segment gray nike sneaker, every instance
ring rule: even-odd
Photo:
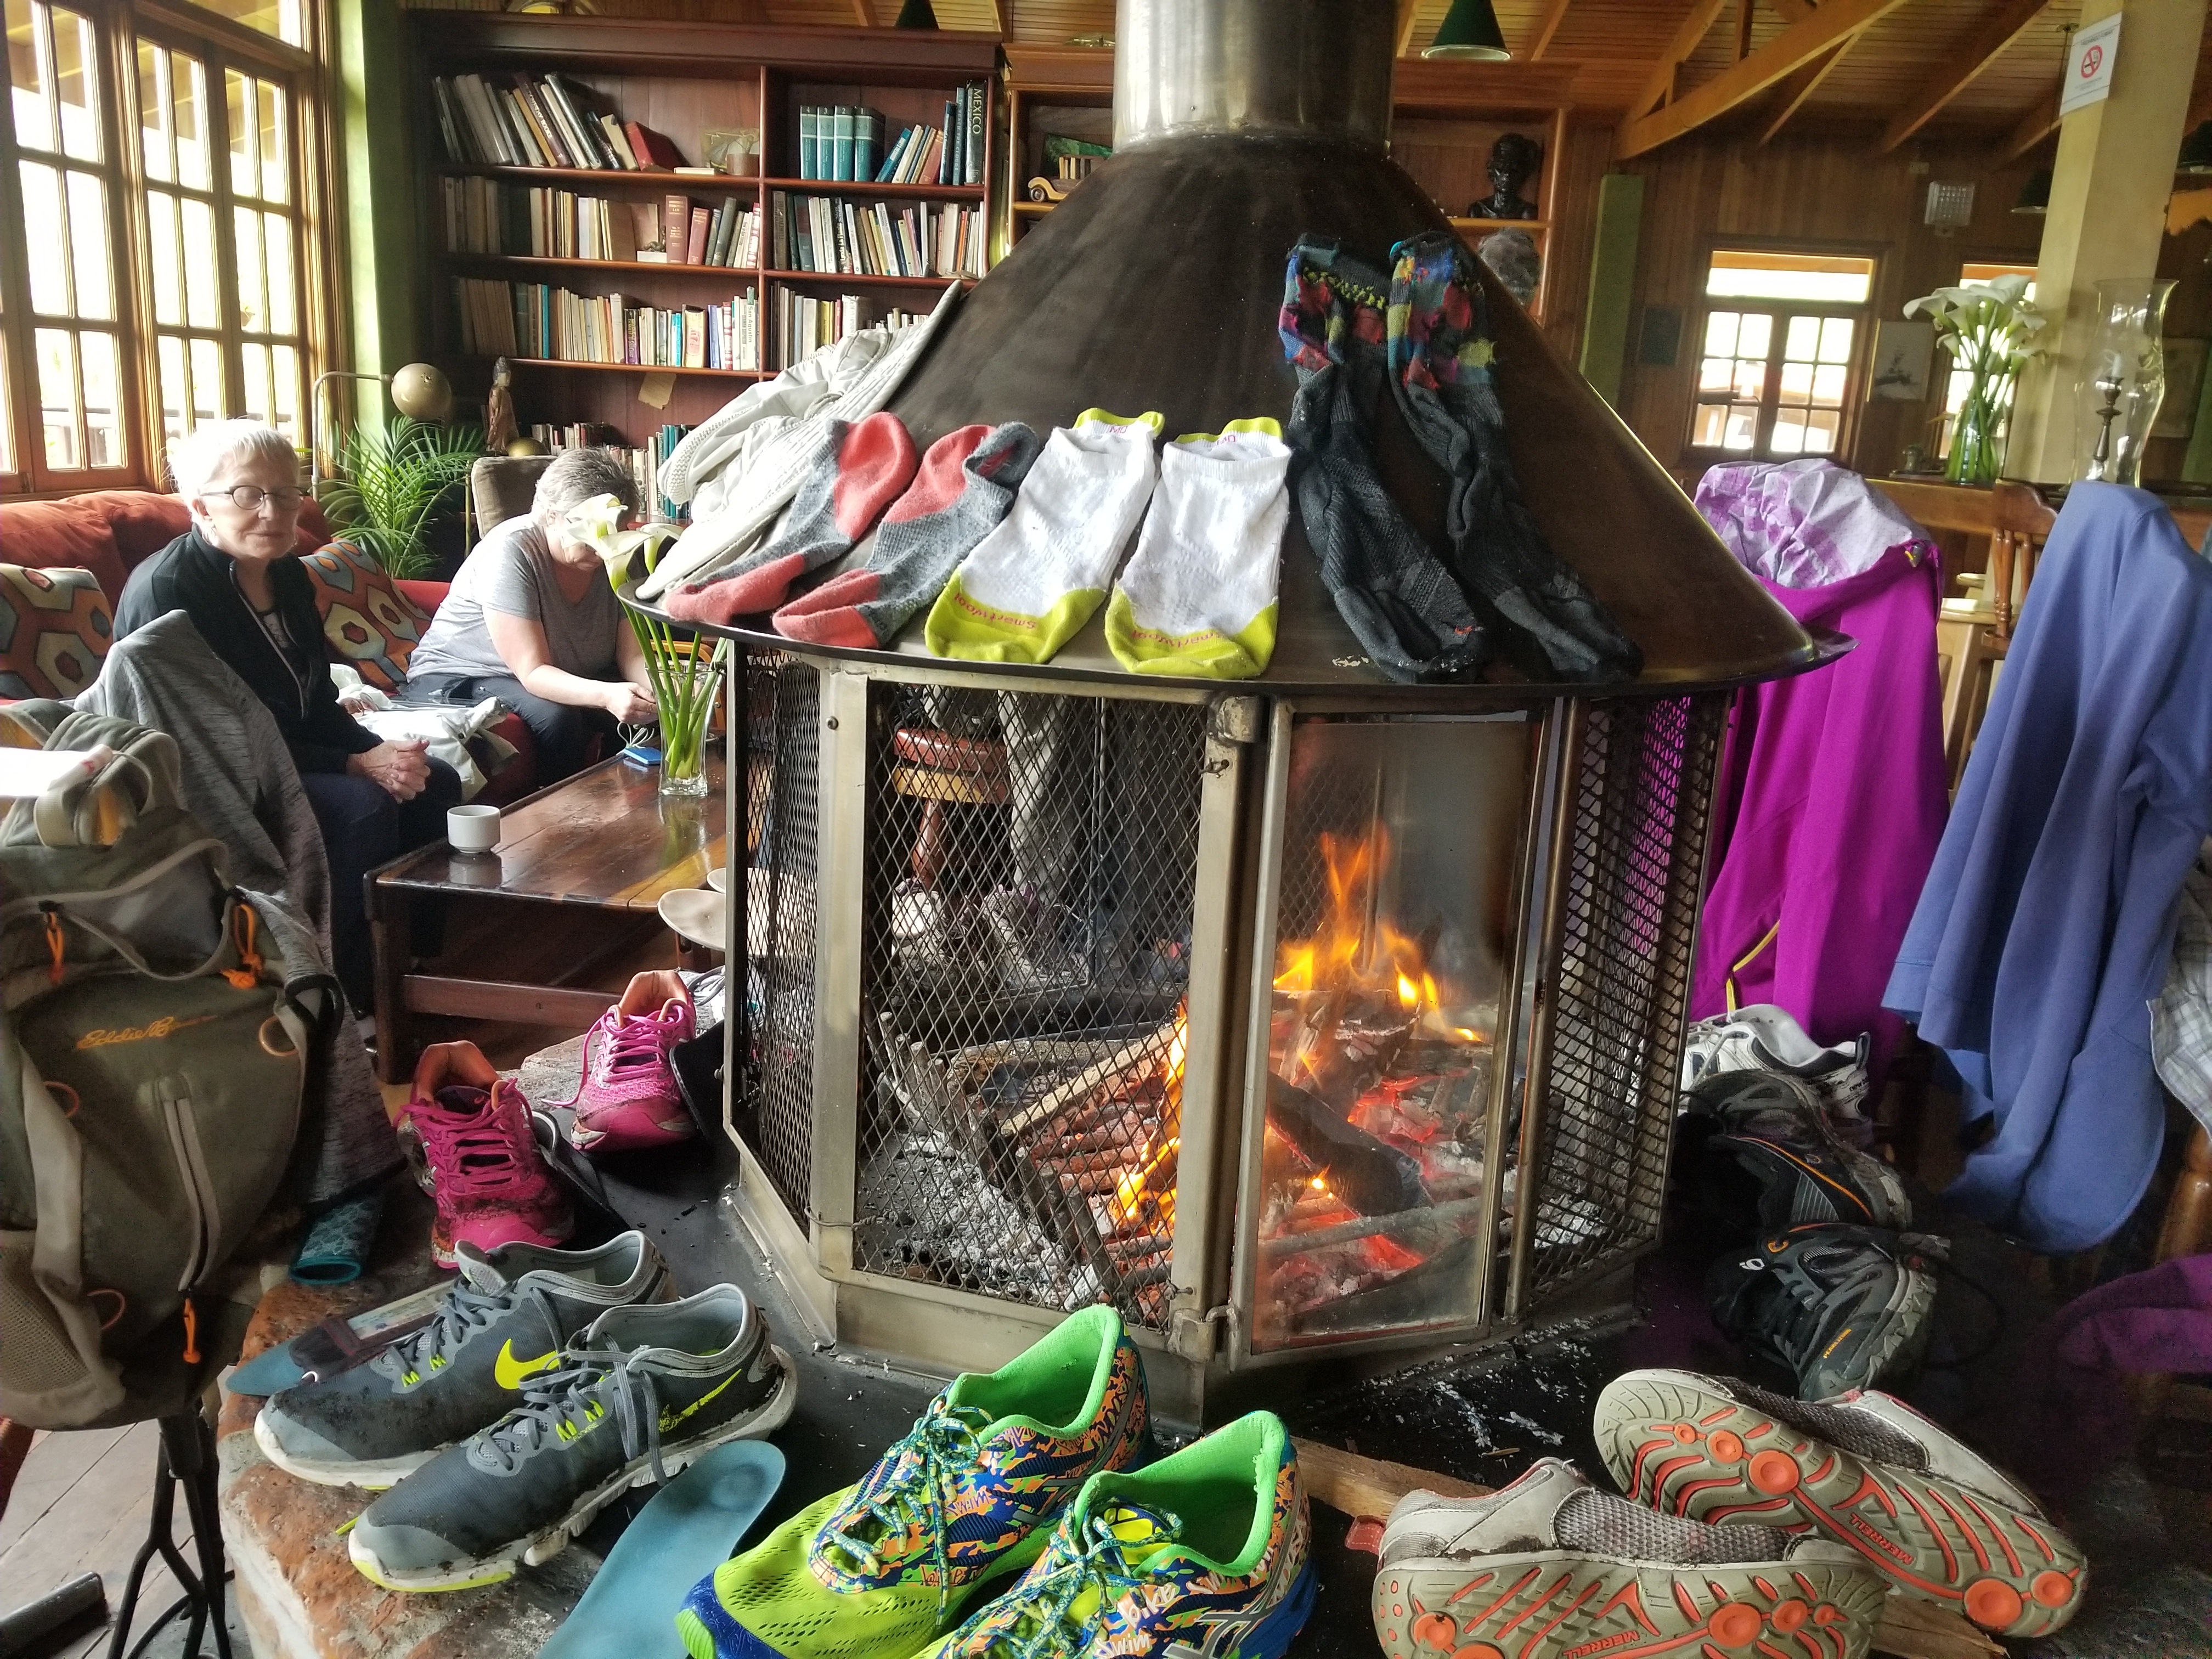
[[[297,1477],[319,1484],[384,1489],[428,1462],[441,1450],[500,1419],[521,1401],[526,1380],[556,1367],[568,1342],[613,1307],[672,1300],[677,1293],[664,1261],[642,1233],[633,1230],[591,1251],[568,1251],[514,1243],[484,1255],[465,1241],[456,1249],[461,1273],[428,1325],[358,1367],[274,1395],[264,1404],[254,1426],[257,1443],[273,1463]]]
[[[1852,1550],[1826,1540],[1798,1539],[1770,1526],[1711,1525],[1658,1514],[1594,1487],[1569,1463],[1543,1458],[1509,1486],[1480,1498],[1448,1498],[1424,1490],[1407,1494],[1389,1516],[1371,1598],[1375,1628],[1389,1659],[1436,1659],[1451,1654],[1556,1659],[1567,1656],[1818,1653],[1824,1659],[1860,1659],[1869,1652],[1887,1585]]]
[[[726,1284],[674,1303],[619,1307],[605,1314],[562,1354],[559,1368],[526,1380],[521,1407],[434,1459],[370,1505],[349,1534],[350,1559],[365,1576],[386,1589],[410,1591],[459,1589],[501,1581],[558,1553],[610,1501],[627,1489],[666,1480],[717,1444],[768,1435],[788,1419],[796,1400],[796,1372],[742,1291]]]

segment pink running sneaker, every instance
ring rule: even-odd
[[[565,1241],[574,1229],[572,1206],[535,1142],[527,1101],[513,1081],[501,1078],[474,1044],[462,1042],[429,1046],[419,1061],[402,1125],[419,1139],[437,1212],[430,1241],[434,1260],[442,1267],[455,1267],[454,1245],[465,1240],[488,1253],[512,1243],[548,1247]]]
[[[569,1139],[578,1150],[592,1152],[622,1151],[669,1144],[695,1135],[696,1128],[678,1091],[672,1058],[672,1048],[695,1036],[696,1014],[691,995],[678,973],[656,969],[635,975],[621,1000],[596,1023],[585,1039],[583,1074],[576,1097],[567,1103],[575,1113]]]

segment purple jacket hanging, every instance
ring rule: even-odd
[[[1876,1084],[1903,1028],[1881,999],[1943,828],[1946,804],[1935,627],[1940,589],[1933,544],[1857,475],[1821,462],[1714,468],[1699,484],[1697,505],[1739,557],[1801,623],[1846,634],[1857,642],[1850,654],[1814,673],[1751,689],[1739,697],[1723,759],[1712,875],[1700,928],[1691,1006],[1693,1018],[1726,1012],[1732,978],[1735,1005],[1778,1003],[1824,1046],[1873,1032]]]
[[[2154,1170],[2165,1127],[2162,1098],[2152,1066],[2150,1006],[2166,974],[2182,882],[2212,822],[2212,568],[2186,544],[2165,506],[2143,491],[2090,483],[2073,486],[2047,545],[1885,999],[1950,1055],[1964,1082],[1966,1119],[1993,1128],[1949,1193],[1961,1207],[2048,1254],[2085,1250],[2107,1239],[2137,1204]]]

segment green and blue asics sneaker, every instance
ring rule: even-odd
[[[496,1421],[521,1402],[526,1382],[557,1366],[564,1346],[615,1307],[671,1300],[677,1293],[659,1252],[634,1230],[591,1251],[567,1251],[515,1243],[485,1253],[465,1243],[456,1250],[461,1273],[429,1324],[356,1368],[273,1395],[256,1419],[255,1440],[271,1462],[289,1473],[314,1483],[386,1489],[455,1443]]]
[[[1097,1475],[1086,1485],[1041,1556],[1016,1586],[926,1654],[927,1659],[1281,1659],[1312,1612],[1317,1579],[1309,1559],[1310,1520],[1291,1439],[1279,1418],[1261,1411],[1249,1415],[1139,1472]]]
[[[907,1659],[958,1625],[963,1607],[979,1595],[1010,1581],[1038,1557],[1060,1515],[1091,1476],[1144,1463],[1152,1448],[1143,1364],[1114,1309],[1101,1305],[1081,1310],[995,1373],[958,1376],[859,1485],[822,1498],[696,1586],[676,1620],[692,1659]]]
[[[386,1589],[416,1591],[464,1589],[507,1579],[520,1563],[547,1560],[621,1492],[665,1480],[717,1444],[768,1435],[789,1419],[797,1387],[788,1358],[771,1344],[766,1325],[740,1290],[725,1284],[678,1302],[617,1308],[605,1314],[562,1353],[560,1369],[528,1380],[523,1405],[495,1425],[441,1454],[372,1504],[350,1532],[350,1558],[363,1574]]]

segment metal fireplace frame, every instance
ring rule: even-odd
[[[1625,1301],[1626,1268],[1656,1243],[1668,1138],[1724,692],[1647,688],[1600,702],[1501,688],[1316,688],[1297,693],[936,666],[909,656],[889,662],[750,637],[754,650],[816,676],[811,1120],[804,1213],[794,1212],[739,1125],[747,1104],[726,1090],[726,1125],[741,1163],[726,1200],[816,1324],[814,1336],[932,1370],[988,1368],[1012,1356],[1065,1316],[1061,1310],[870,1270],[855,1258],[866,1047],[862,1027],[872,692],[885,684],[1178,704],[1205,708],[1172,1276],[1165,1328],[1132,1327],[1164,1411],[1200,1421],[1287,1368],[1477,1345]],[[1475,1237],[1475,1316],[1458,1322],[1265,1349],[1254,1342],[1265,1077],[1294,723],[1310,715],[1513,718],[1527,722],[1529,749],[1510,901],[1512,951],[1501,994],[1487,1114],[1484,1226]],[[1539,1254],[1544,1218],[1566,1169],[1556,1100],[1560,1006],[1573,974],[1573,860],[1587,852],[1590,797],[1620,783],[1593,776],[1593,729],[1643,728],[1656,711],[1679,711],[1682,750],[1656,951],[1650,955],[1635,1073],[1611,1105],[1630,1115],[1626,1197],[1611,1234],[1553,1266]],[[739,649],[731,657],[728,785],[731,823],[758,822],[749,692],[757,690],[760,659]],[[763,944],[744,836],[732,836],[730,943]],[[732,1021],[726,1076],[739,1079],[739,1031]],[[1524,1197],[1503,1219],[1509,1165]],[[1506,1145],[1516,1081],[1522,1096],[1517,1144]]]

